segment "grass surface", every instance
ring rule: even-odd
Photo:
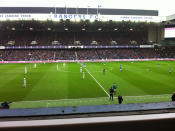
[[[87,105],[110,104],[117,104],[117,98],[113,102],[109,101],[108,95],[109,93],[109,89],[115,82],[118,87],[115,97],[120,94],[120,95],[124,96],[124,103],[134,103],[155,102],[159,102],[170,101],[171,95],[175,90],[175,61],[146,61],[144,62],[107,62],[105,67],[103,63],[86,63],[86,68],[83,68],[83,72],[85,72],[85,79],[82,78],[82,73],[80,73],[80,63],[66,63],[66,67],[63,67],[63,63],[58,63],[58,72],[57,69],[57,63],[37,64],[37,68],[35,69],[33,64],[0,64],[0,101],[11,101],[13,102],[11,106],[13,108],[54,107],[59,106],[70,106]],[[24,89],[23,82],[24,76],[26,76],[27,83],[27,87]],[[25,66],[27,67],[28,72],[26,75],[24,72]],[[105,73],[102,72],[103,68],[107,69]],[[122,66],[122,72],[120,72],[120,63]],[[170,66],[172,70],[172,73],[169,73]]]

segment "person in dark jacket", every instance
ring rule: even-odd
[[[175,101],[175,93],[173,93],[172,96],[172,101]]]
[[[2,103],[1,104],[1,108],[4,109],[9,109],[10,107],[10,105],[8,105],[12,102],[4,102]]]
[[[122,96],[119,95],[118,98],[118,103],[121,104],[122,104],[123,100]]]
[[[112,87],[111,87],[109,91],[110,93],[110,100],[114,101],[113,100],[113,97],[114,91]]]

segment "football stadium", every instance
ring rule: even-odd
[[[174,110],[175,106],[172,101],[175,101],[175,15],[163,16],[159,16],[159,10],[135,9],[106,8],[99,4],[95,7],[93,5],[85,6],[72,6],[55,4],[46,6],[29,6],[9,5],[5,4],[0,7],[0,101],[1,105],[0,110],[0,118],[12,118],[37,116],[64,116],[75,115],[102,113],[122,113],[129,112],[152,111],[156,112],[162,110],[167,112]]]

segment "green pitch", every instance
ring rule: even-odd
[[[109,101],[108,94],[109,96],[109,90],[113,83],[116,83],[118,88],[115,97],[119,95],[124,96],[124,103],[131,103],[154,102],[159,102],[170,101],[171,95],[175,90],[175,61],[146,61],[144,62],[107,62],[105,66],[104,63],[86,63],[86,68],[84,67],[82,68],[82,72],[85,72],[85,77],[83,80],[83,76],[80,70],[81,63],[66,63],[66,66],[64,68],[63,63],[58,63],[58,71],[57,68],[57,63],[43,63],[37,64],[36,68],[34,68],[34,64],[0,64],[0,102],[9,101],[13,102],[11,105],[12,108],[54,107],[59,106],[71,106],[86,105],[109,104],[117,104],[117,99],[115,98],[113,102]],[[26,77],[27,83],[27,88],[24,87],[24,76]],[[25,74],[25,65],[27,68],[27,74]],[[103,68],[107,69],[105,73],[103,73]],[[169,73],[169,68],[171,68],[173,72]],[[120,63],[122,66],[122,71],[120,71]]]

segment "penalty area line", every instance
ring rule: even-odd
[[[88,70],[86,67],[85,69],[88,73],[95,81],[101,88],[107,95],[109,97],[110,96],[106,91],[104,88],[95,78]]]

